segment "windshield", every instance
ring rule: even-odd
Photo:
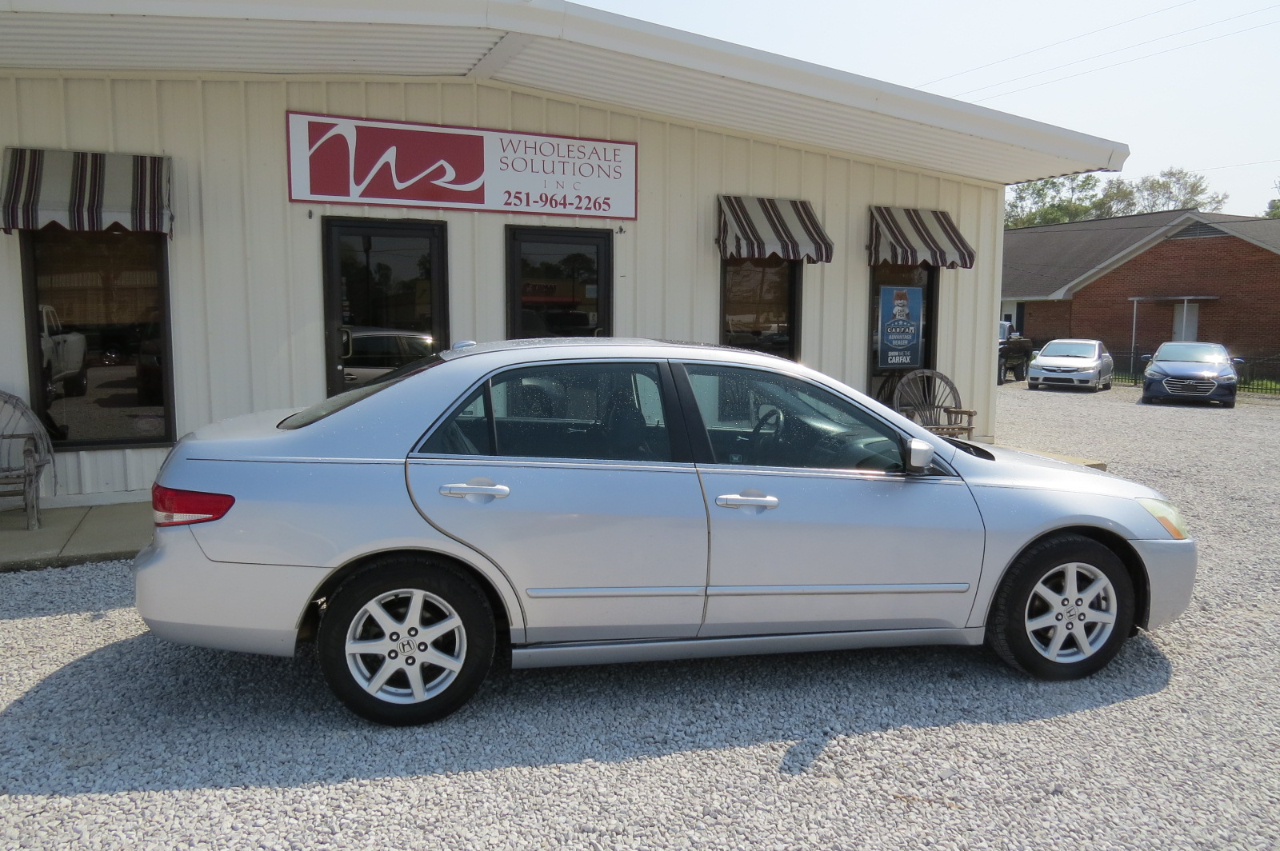
[[[445,362],[438,356],[434,355],[413,361],[376,378],[365,384],[351,390],[338,394],[290,416],[279,423],[278,428],[290,430],[304,427],[331,415],[379,392],[411,375]]]
[[[1222,346],[1215,344],[1191,343],[1167,343],[1160,346],[1154,358],[1155,361],[1168,361],[1191,362],[1214,364],[1222,364],[1227,363],[1229,359],[1226,351]]]
[[[1096,344],[1085,342],[1050,341],[1040,353],[1040,357],[1095,358],[1097,354],[1096,349]]]

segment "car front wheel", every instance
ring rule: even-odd
[[[1132,580],[1117,556],[1102,544],[1080,535],[1066,535],[1041,542],[1021,555],[1011,567],[996,594],[987,631],[987,644],[1008,664],[1044,680],[1071,680],[1091,675],[1105,666],[1117,655],[1132,628],[1135,604]]]
[[[492,665],[495,645],[494,619],[488,601],[473,581],[449,565],[407,556],[386,559],[347,580],[328,601],[319,629],[318,652],[321,668],[333,692],[353,712],[377,723],[398,726],[421,724],[440,719],[461,707],[480,686]]]

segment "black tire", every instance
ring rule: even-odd
[[[1143,395],[1140,400],[1140,403],[1149,405],[1155,403],[1154,397],[1150,397],[1146,395]]]
[[[1007,362],[1002,358],[998,360],[997,385],[1002,385],[1005,383],[1007,368]]]
[[[1028,382],[1028,390],[1036,390],[1040,389],[1041,385],[1033,382]]]
[[[1013,667],[1044,680],[1070,680],[1089,676],[1107,665],[1117,655],[1132,629],[1135,605],[1133,583],[1123,563],[1111,550],[1090,538],[1069,534],[1042,541],[1021,554],[1005,575],[995,595],[986,632],[986,642],[998,656]],[[1092,587],[1096,589],[1090,599],[1085,592]],[[1067,594],[1074,582],[1075,594]]]
[[[63,388],[65,396],[70,397],[83,397],[87,392],[87,375],[88,369],[87,364],[82,366],[79,372],[74,377],[63,380]]]
[[[1225,408],[1234,408],[1236,403],[1235,398],[1222,402],[1222,406]]]
[[[1022,361],[1013,367],[1015,381],[1021,381],[1026,380],[1027,377],[1028,365],[1026,361]]]
[[[1102,386],[1102,390],[1108,390],[1112,389],[1112,381],[1108,379]]]
[[[443,718],[460,708],[479,688],[493,664],[496,636],[493,614],[485,595],[469,577],[451,565],[423,556],[404,555],[385,558],[344,582],[328,601],[318,632],[317,650],[321,668],[332,691],[353,712],[376,723],[397,726],[422,724]],[[370,643],[370,653],[347,654],[348,637]],[[417,596],[421,611],[417,624],[409,624],[409,604]],[[392,630],[384,630],[370,606],[376,607],[392,623]],[[456,616],[458,624],[431,638],[430,627],[441,627]],[[456,669],[430,663],[431,658],[460,664]],[[378,679],[387,665],[395,666],[389,676]],[[366,689],[366,685],[378,687],[375,694]]]
[[[52,365],[46,365],[43,369],[41,375],[41,392],[43,396],[44,406],[47,412],[57,397],[57,389],[53,380]]]

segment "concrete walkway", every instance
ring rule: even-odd
[[[94,561],[130,559],[149,543],[153,530],[153,516],[150,502],[134,502],[90,507],[44,508],[41,512],[41,529],[27,531],[25,512],[20,509],[0,512],[0,571],[22,570],[64,566]]]

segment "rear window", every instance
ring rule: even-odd
[[[378,377],[366,384],[348,391],[338,394],[290,416],[279,423],[278,428],[289,430],[302,428],[351,406],[391,386],[406,378],[444,362],[439,356],[433,356],[412,362]]]

